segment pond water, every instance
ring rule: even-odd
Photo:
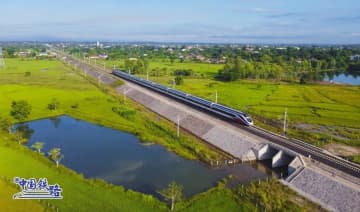
[[[343,73],[339,73],[341,74],[327,74],[324,79],[323,81],[327,81],[344,84],[356,85],[360,85],[360,76],[353,74]]]
[[[316,72],[304,74],[302,77],[307,81],[318,81],[329,82],[337,84],[359,85],[360,85],[360,72],[350,72],[330,71],[326,71],[328,72],[322,71],[324,72]]]
[[[172,180],[184,186],[184,195],[189,196],[206,190],[215,185],[218,180],[231,174],[235,175],[237,180],[241,183],[245,183],[253,179],[264,178],[270,175],[276,175],[276,173],[260,163],[246,164],[239,164],[232,167],[213,169],[198,161],[188,160],[168,151],[163,147],[159,145],[145,145],[141,143],[137,137],[131,134],[93,124],[66,116],[62,116],[55,118],[39,120],[25,123],[33,131],[29,135],[29,147],[37,141],[41,141],[45,143],[44,147],[42,151],[47,152],[54,147],[61,148],[64,158],[61,163],[77,172],[82,173],[87,178],[100,178],[111,183],[148,194],[152,194],[158,197],[157,190],[166,187]]]

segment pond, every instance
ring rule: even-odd
[[[327,74],[324,79],[323,81],[338,83],[345,84],[356,85],[360,85],[360,76],[353,74],[343,73],[339,73],[341,74]]]
[[[358,72],[350,72],[330,71],[324,71],[322,72],[317,72],[304,74],[302,77],[307,81],[318,81],[329,82],[337,84],[359,85],[360,85],[360,73]]]
[[[185,159],[167,150],[163,147],[159,145],[145,145],[134,135],[117,130],[100,126],[66,116],[62,116],[54,118],[33,121],[25,124],[32,130],[28,145],[29,147],[37,141],[41,141],[45,143],[44,147],[42,151],[47,152],[54,147],[61,148],[64,158],[61,163],[77,172],[82,173],[87,178],[100,178],[113,184],[125,186],[124,187],[159,197],[157,191],[162,188],[166,187],[172,180],[184,186],[184,195],[189,196],[204,191],[213,186],[221,179],[231,174],[236,175],[236,179],[241,183],[245,183],[253,179],[264,178],[275,173],[259,163],[247,164],[239,164],[232,167],[211,169],[202,162]]]

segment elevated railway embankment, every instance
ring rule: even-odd
[[[179,121],[181,128],[190,132],[203,140],[242,161],[270,159],[271,157],[273,167],[288,165],[289,175],[287,178],[280,181],[307,197],[320,204],[329,210],[342,211],[360,211],[360,182],[359,177],[360,171],[360,166],[332,155],[319,148],[298,140],[286,138],[256,127],[249,127],[239,126],[224,119],[220,119],[215,116],[166,96],[160,94],[133,82],[125,80],[125,84],[116,88],[118,92],[143,105],[158,114],[170,120],[175,124]],[[61,55],[63,60],[81,69],[89,75],[97,79],[103,83],[110,84],[118,79],[110,74],[111,70],[104,69],[95,65],[90,65],[85,63],[81,60],[71,58],[65,55]]]

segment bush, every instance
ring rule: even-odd
[[[136,111],[134,110],[130,110],[123,107],[114,107],[113,106],[112,111],[115,113],[128,120],[133,120],[135,119]]]
[[[193,75],[193,70],[191,69],[178,69],[174,71],[174,75],[179,76],[189,76]]]
[[[60,104],[58,100],[55,98],[51,100],[53,101],[52,102],[48,104],[48,109],[51,110],[57,110],[59,104]]]
[[[11,108],[10,114],[11,116],[20,121],[22,121],[26,119],[29,115],[31,113],[32,107],[27,101],[23,100],[18,100],[20,101],[13,101],[11,105],[12,110]]]
[[[78,109],[79,105],[80,104],[76,103],[70,106],[72,107],[70,108],[74,109]]]
[[[177,76],[176,75],[175,80],[176,85],[180,85],[183,84],[184,81],[182,76]]]

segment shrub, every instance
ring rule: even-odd
[[[59,104],[60,104],[58,100],[55,98],[53,99],[52,99],[51,103],[48,104],[48,109],[51,110],[57,110]]]
[[[177,76],[176,75],[175,80],[176,85],[180,85],[183,84],[184,81],[182,76]]]
[[[114,107],[113,106],[112,111],[115,113],[128,120],[133,120],[135,119],[136,111],[134,110],[130,110],[126,108],[122,107]]]
[[[76,103],[70,106],[72,107],[70,108],[74,109],[78,109],[79,105],[80,104]]]

